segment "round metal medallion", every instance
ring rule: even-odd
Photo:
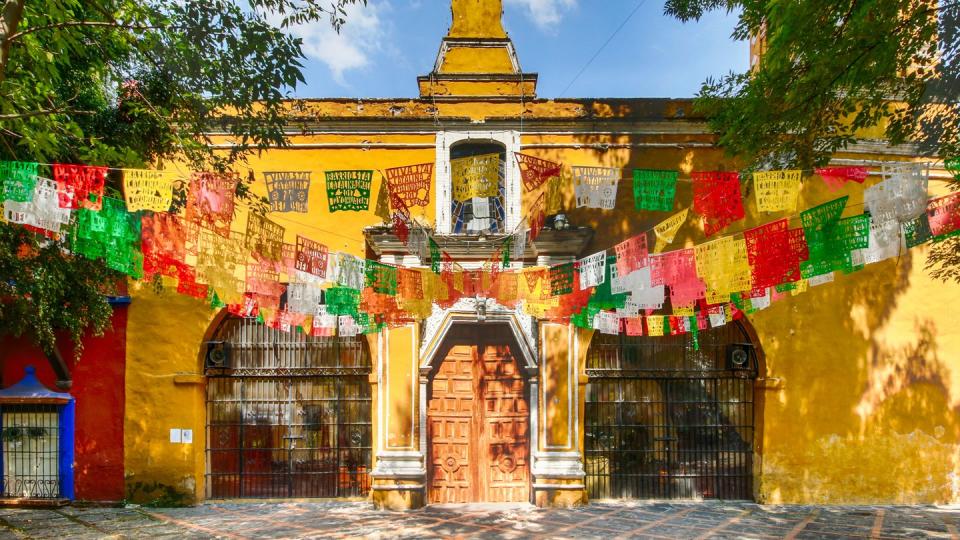
[[[454,472],[460,468],[460,464],[458,459],[452,455],[448,455],[441,461],[441,465],[444,470],[448,472]]]

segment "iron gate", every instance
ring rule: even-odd
[[[368,494],[371,457],[371,391],[369,382],[370,358],[363,338],[313,337],[270,329],[253,319],[230,319],[225,321],[215,338],[230,344],[229,367],[207,369],[207,481],[209,497],[216,498],[338,497],[362,496]]]
[[[731,324],[699,333],[699,348],[695,349],[690,336],[654,337],[634,337],[597,334],[588,352],[587,373],[590,378],[586,398],[585,464],[588,493],[591,498],[690,498],[751,499],[754,431],[754,380],[756,376],[756,356],[749,347],[750,361],[745,369],[731,367],[727,360],[729,347],[750,342],[740,325]]]

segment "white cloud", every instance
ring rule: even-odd
[[[354,4],[346,8],[346,21],[337,34],[326,18],[308,24],[294,25],[287,29],[290,33],[303,39],[303,51],[308,60],[318,60],[328,67],[335,82],[341,86],[348,87],[345,77],[346,71],[364,68],[370,65],[372,56],[380,49],[384,32],[383,11],[390,7],[383,2],[370,2],[365,6]]]
[[[549,31],[553,29],[556,25],[560,23],[566,13],[576,7],[578,0],[506,0],[507,4],[519,7],[524,8],[527,16],[542,30]]]

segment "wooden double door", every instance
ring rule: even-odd
[[[428,453],[429,503],[506,502],[528,502],[530,490],[529,453],[529,408],[526,382],[518,362],[507,345],[497,344],[478,338],[475,343],[453,345],[437,370],[430,386],[427,418],[429,449]]]

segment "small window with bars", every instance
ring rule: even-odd
[[[495,179],[487,178],[488,182],[496,181],[495,196],[474,196],[461,201],[455,196],[451,198],[452,234],[501,233],[505,231],[505,206],[504,185],[506,149],[501,143],[464,141],[451,146],[449,158],[452,162],[473,159],[479,162],[490,156],[499,156]],[[453,178],[450,180],[456,184],[461,179]]]
[[[59,434],[60,426],[58,405],[37,405],[3,405],[2,410],[2,428],[0,434],[2,440],[3,498],[61,498],[61,491],[59,471]]]

